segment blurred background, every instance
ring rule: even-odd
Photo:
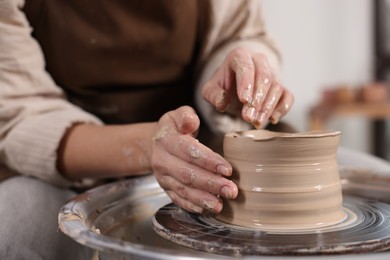
[[[280,77],[285,86],[292,90],[295,94],[296,99],[292,110],[285,119],[300,131],[323,128],[342,131],[341,145],[371,153],[390,160],[389,129],[390,110],[387,80],[390,74],[390,64],[388,56],[390,57],[390,24],[386,19],[390,19],[390,0],[282,0],[263,0],[263,5],[266,25],[280,50],[283,58],[283,65]]]

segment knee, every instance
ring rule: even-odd
[[[70,190],[62,189],[33,178],[19,176],[8,179],[0,184],[0,223],[0,233],[2,236],[0,239],[0,257],[34,259],[76,259],[75,256],[86,255],[91,255],[91,250],[77,243],[57,230],[58,228],[57,217],[60,209],[70,198],[76,194]]]

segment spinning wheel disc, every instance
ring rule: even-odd
[[[341,223],[323,228],[315,229],[298,230],[282,232],[278,230],[262,230],[230,225],[216,220],[211,214],[201,215],[189,213],[172,204],[168,204],[157,211],[153,219],[153,229],[161,236],[175,243],[198,250],[219,254],[239,256],[244,255],[309,255],[358,253],[384,251],[390,249],[390,205],[386,203],[354,196],[344,196],[343,207],[349,217]]]

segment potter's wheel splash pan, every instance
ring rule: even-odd
[[[170,259],[237,259],[234,257],[208,253],[178,245],[156,234],[152,228],[152,218],[159,209],[171,202],[169,198],[159,186],[153,176],[149,176],[133,178],[104,185],[78,195],[63,206],[59,214],[59,227],[61,231],[76,241],[98,251],[99,259],[157,259],[161,260]],[[355,169],[348,169],[345,173],[352,173],[343,179],[343,190],[358,197],[371,198],[375,201],[384,199],[389,204],[390,192],[390,175],[386,174],[382,176],[372,175],[361,172],[363,177],[355,178]],[[304,260],[365,260],[369,259],[382,260],[390,259],[390,251],[377,253],[353,254],[321,256],[305,256]],[[280,259],[273,256],[244,256],[240,259]],[[290,259],[297,259],[293,256],[283,256],[283,260]],[[340,175],[343,177],[343,170]]]

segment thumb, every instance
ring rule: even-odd
[[[200,120],[196,113],[194,109],[188,106],[183,106],[173,111],[171,111],[171,117],[174,121],[176,126],[177,131],[183,134],[190,134],[194,136],[196,135],[199,128],[200,122]]]

